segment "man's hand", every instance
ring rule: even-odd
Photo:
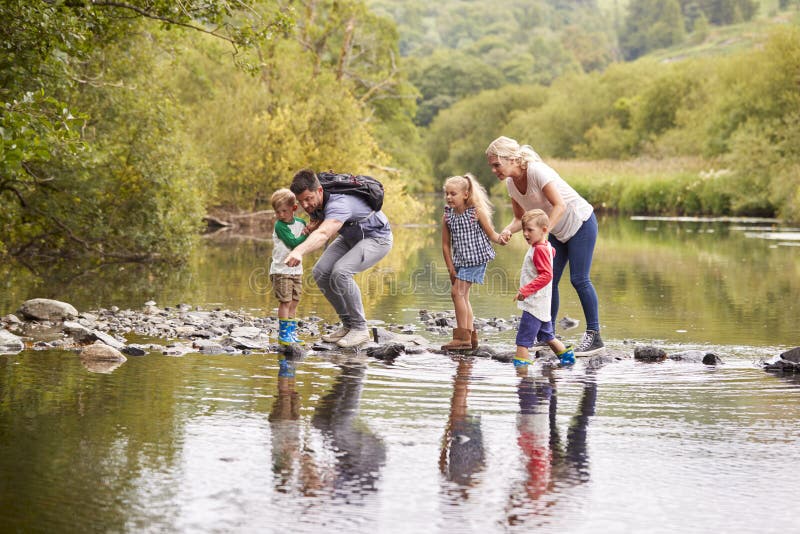
[[[290,267],[294,267],[300,264],[302,260],[302,255],[297,253],[296,251],[291,251],[285,260],[284,263]]]

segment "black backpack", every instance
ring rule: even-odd
[[[364,200],[372,210],[376,212],[381,210],[383,204],[384,194],[383,184],[374,178],[364,175],[341,174],[330,172],[319,172],[317,177],[323,189],[324,199],[324,203],[327,203],[328,198],[331,193],[338,194],[346,194],[358,196]]]

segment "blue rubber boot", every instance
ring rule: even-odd
[[[295,376],[295,368],[294,363],[289,361],[285,358],[281,358],[279,361],[279,370],[278,377],[284,377],[291,378]]]
[[[289,337],[291,338],[292,342],[301,345],[306,344],[297,336],[298,320],[296,319],[288,319],[289,329]]]
[[[288,319],[279,319],[279,335],[278,340],[279,344],[284,345],[289,345],[293,343],[293,340],[290,334],[290,323]]]
[[[567,346],[565,350],[560,353],[555,354],[560,358],[560,366],[570,366],[575,364],[575,358],[574,351],[572,346]]]

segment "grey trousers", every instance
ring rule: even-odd
[[[361,292],[353,277],[355,273],[363,272],[374,265],[390,252],[394,238],[390,236],[383,238],[365,238],[350,245],[342,236],[337,237],[327,248],[313,268],[313,276],[320,290],[336,311],[342,323],[346,328],[362,330],[367,328]]]

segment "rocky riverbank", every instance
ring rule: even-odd
[[[43,350],[58,349],[79,352],[84,365],[109,372],[126,361],[126,356],[143,356],[154,353],[177,357],[189,354],[239,354],[279,353],[300,358],[309,350],[316,352],[345,352],[334,344],[319,342],[320,336],[335,329],[339,325],[328,325],[319,317],[311,316],[299,321],[299,333],[306,345],[282,346],[277,343],[278,317],[255,316],[241,311],[217,309],[208,310],[185,304],[162,308],[152,301],[146,302],[140,310],[111,308],[80,312],[68,303],[47,299],[32,299],[22,304],[17,313],[0,318],[0,354],[14,354],[26,350]],[[372,326],[373,340],[359,348],[369,356],[386,361],[393,360],[403,353],[426,352],[440,353],[441,336],[447,336],[455,324],[452,312],[432,312],[420,310],[418,323]],[[602,353],[586,359],[585,366],[598,367],[614,361],[633,358],[640,361],[662,361],[666,359],[715,365],[722,363],[722,357],[714,352],[686,351],[670,354],[660,347],[637,344],[626,350],[607,347]],[[763,364],[767,371],[800,372],[800,347]],[[518,317],[505,318],[476,319],[475,324],[480,336],[516,328]],[[484,342],[467,354],[509,362],[513,359],[513,350],[499,349]],[[575,328],[579,322],[565,317],[558,322],[563,330]],[[537,352],[537,358],[554,361],[553,353],[545,348]],[[432,341],[417,332],[424,332],[439,337],[440,341]]]

